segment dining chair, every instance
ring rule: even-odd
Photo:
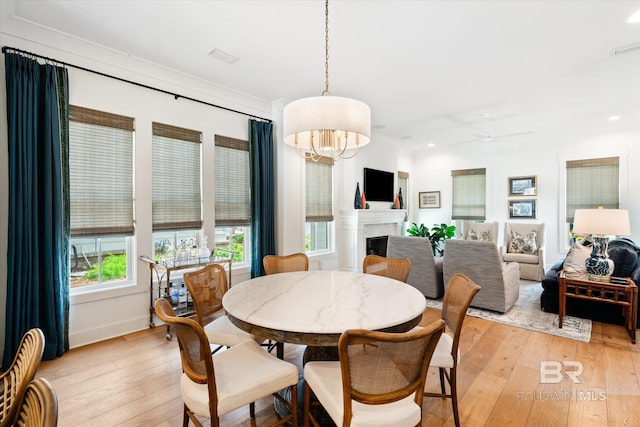
[[[309,267],[309,263],[307,255],[303,253],[295,253],[287,255],[268,255],[263,258],[263,266],[267,275],[285,272],[300,271],[308,271]]]
[[[304,426],[308,426],[310,422],[317,427],[318,423],[310,409],[312,392],[336,425],[347,427],[375,427],[379,426],[412,427],[422,425],[422,406],[424,385],[429,363],[439,338],[444,329],[444,322],[439,319],[427,326],[402,333],[381,332],[358,329],[345,331],[340,337],[338,344],[339,361],[310,361],[304,367]]]
[[[24,395],[29,384],[33,379],[40,364],[44,348],[45,340],[43,332],[38,328],[32,328],[25,333],[21,340],[16,354],[11,364],[8,369],[0,374],[0,427],[14,426]]]
[[[243,342],[214,355],[210,352],[208,338],[199,323],[192,319],[177,317],[168,301],[164,298],[158,298],[155,303],[155,310],[160,319],[174,327],[178,340],[183,371],[180,381],[181,394],[184,402],[183,415],[183,427],[189,426],[189,419],[197,426],[203,426],[198,417],[209,418],[211,427],[219,427],[221,416],[271,394],[290,409],[290,415],[280,419],[271,426],[276,426],[291,422],[293,426],[297,426],[297,386],[299,373],[296,365],[277,358],[265,351],[253,340]],[[287,401],[276,392],[291,387],[291,402]],[[250,410],[250,418],[254,418],[255,414]]]
[[[451,398],[455,425],[460,426],[457,391],[457,369],[460,357],[459,344],[462,327],[467,311],[472,300],[481,288],[468,277],[462,274],[455,274],[449,280],[446,287],[442,305],[441,318],[451,333],[442,333],[430,362],[430,366],[439,368],[441,393],[424,392],[424,396],[433,397]],[[445,388],[445,377],[449,385],[451,393],[447,394]]]
[[[309,261],[307,255],[303,253],[294,253],[287,255],[266,255],[263,259],[263,266],[266,274],[268,275],[287,272],[300,271],[309,271]],[[270,353],[275,347],[277,356],[282,359],[284,356],[284,343],[278,342],[275,343],[270,340],[264,344]]]
[[[49,382],[43,378],[37,378],[28,385],[21,405],[15,425],[21,427],[56,427],[58,422],[58,403],[55,391]]]
[[[407,258],[393,258],[370,254],[372,255],[366,255],[363,261],[363,272],[387,277],[404,282],[406,283],[411,269],[411,260]]]
[[[261,344],[263,340],[236,327],[225,314],[222,304],[222,298],[228,289],[227,273],[221,264],[212,263],[201,269],[183,274],[183,279],[194,304],[197,322],[202,326],[211,344],[217,345],[214,352],[223,347],[231,347],[245,341],[254,340]]]

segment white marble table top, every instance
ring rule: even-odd
[[[239,327],[256,335],[282,342],[300,343],[310,345],[335,345],[340,334],[347,329],[360,328],[374,330],[384,330],[391,329],[406,330],[418,323],[426,307],[425,296],[413,287],[402,282],[380,276],[346,271],[309,271],[274,274],[252,279],[233,286],[223,297],[223,305],[231,321]]]

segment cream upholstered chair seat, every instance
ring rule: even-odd
[[[202,427],[199,417],[209,418],[212,426],[216,427],[220,425],[220,416],[246,405],[250,405],[250,416],[254,419],[253,401],[272,395],[288,407],[291,411],[289,416],[283,417],[272,425],[275,426],[290,422],[297,427],[297,386],[299,375],[297,365],[278,359],[262,349],[260,345],[252,340],[243,342],[214,355],[210,353],[208,340],[201,325],[193,319],[177,317],[169,302],[163,298],[158,298],[154,305],[159,318],[174,328],[178,339],[182,369],[180,387],[183,400],[183,425],[187,426],[190,420],[197,426]],[[277,392],[291,386],[291,402],[288,402]]]
[[[185,273],[183,277],[187,288],[193,300],[198,323],[202,325],[211,345],[217,346],[216,351],[222,346],[230,347],[245,341],[254,340],[260,344],[264,340],[246,332],[232,324],[226,315],[222,306],[222,298],[228,289],[227,275],[224,266],[214,263],[195,271]]]
[[[213,361],[217,394],[217,411],[220,416],[251,403],[279,390],[284,389],[298,382],[298,370],[295,365],[278,359],[262,349],[260,345],[252,341],[245,341],[225,351],[213,355]],[[184,402],[191,411],[197,415],[208,418],[210,413],[208,384],[195,383],[184,372],[181,377],[181,391]]]
[[[264,340],[240,329],[232,324],[227,315],[222,315],[211,322],[204,327],[204,330],[211,344],[216,345],[221,345],[229,347],[234,346],[243,342],[253,340],[260,343]]]
[[[446,368],[453,368],[455,365],[453,356],[451,350],[453,347],[453,337],[447,333],[443,333],[437,345],[431,360],[430,365],[431,366]],[[460,353],[458,349],[457,356],[457,360],[460,361]]]
[[[383,405],[368,405],[357,402],[352,403],[353,416],[351,422],[351,427],[373,427],[404,426],[415,426],[420,424],[421,416],[421,408],[415,404],[414,396],[410,395],[401,400]],[[341,369],[339,363],[331,362],[313,362],[312,369],[305,370],[304,378],[311,386],[316,396],[324,408],[333,420],[342,420],[344,416]],[[336,422],[338,426],[343,425]]]
[[[423,392],[427,370],[438,340],[444,329],[444,321],[437,320],[429,325],[403,333],[390,333],[358,329],[345,331],[341,336],[338,343],[339,362],[310,361],[304,366],[305,389],[305,426],[310,421],[315,421],[311,409],[311,393],[313,393],[337,426],[348,425],[352,427],[411,427],[421,425]]]
[[[504,243],[500,250],[502,260],[507,263],[517,262],[520,266],[520,278],[530,280],[541,281],[545,273],[544,251],[545,237],[545,223],[525,223],[505,222]]]
[[[441,389],[440,393],[425,391],[424,396],[434,397],[451,398],[455,425],[460,427],[460,420],[458,408],[457,383],[457,367],[460,361],[460,352],[459,345],[462,326],[470,303],[481,288],[468,277],[462,274],[455,274],[449,280],[443,301],[441,317],[451,333],[442,333],[430,362],[430,367],[438,367]],[[450,387],[450,393],[446,393],[445,384],[445,377]]]

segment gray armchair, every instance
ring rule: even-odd
[[[502,262],[496,244],[492,242],[482,241],[473,241],[452,239],[445,242],[443,269],[444,284],[456,273],[461,273],[467,276],[482,288],[472,301],[471,306],[502,312],[507,312],[519,298],[519,266],[517,262],[506,264]]]
[[[516,262],[520,264],[520,278],[535,281],[541,281],[545,275],[544,255],[545,233],[545,227],[544,223],[524,223],[506,222],[504,233],[504,246],[501,247],[501,259],[506,263]]]
[[[394,258],[409,258],[411,261],[410,273],[406,282],[421,291],[426,297],[433,298],[439,298],[444,294],[444,290],[442,274],[442,258],[434,258],[432,248],[429,239],[424,237],[410,236],[389,236],[387,246],[387,256]]]

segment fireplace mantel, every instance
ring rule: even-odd
[[[342,225],[342,245],[341,268],[356,271],[360,271],[366,250],[365,238],[390,235],[401,235],[402,224],[406,219],[407,211],[390,209],[388,210],[378,210],[370,209],[362,210],[352,209],[341,211]]]

